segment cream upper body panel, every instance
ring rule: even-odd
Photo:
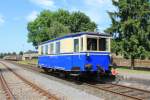
[[[111,37],[99,36],[94,35],[90,35],[84,34],[84,35],[73,37],[64,38],[59,40],[54,41],[46,43],[44,43],[38,46],[38,51],[39,55],[53,54],[66,53],[81,52],[89,52],[92,51],[93,52],[92,50],[89,51],[87,48],[89,44],[87,44],[88,42],[88,38],[92,38],[97,39],[97,44],[96,42],[97,48],[97,50],[94,50],[94,52],[111,52],[110,51],[111,45],[110,47],[111,41]],[[101,51],[98,49],[99,48],[100,44],[99,39],[102,38],[106,39],[107,43],[106,41],[107,49],[103,51]],[[59,45],[57,44],[59,41]],[[48,48],[45,47],[47,46]]]
[[[60,53],[68,53],[73,52],[73,39],[71,38],[65,38],[67,39],[62,39],[60,42]]]

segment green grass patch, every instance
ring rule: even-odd
[[[148,71],[144,70],[132,70],[128,68],[123,68],[125,67],[122,68],[120,67],[115,69],[120,73],[123,72],[133,74],[150,74],[150,71],[146,70]]]
[[[38,63],[38,59],[31,59],[33,60],[28,60],[18,61],[18,63],[28,65],[37,65]]]

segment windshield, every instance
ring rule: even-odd
[[[94,51],[98,50],[97,49],[97,39],[93,38],[87,38],[87,50]]]
[[[108,51],[109,50],[108,47],[109,49],[108,39],[109,38],[87,38],[87,50],[90,51]]]

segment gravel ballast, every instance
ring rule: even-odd
[[[68,84],[64,84],[53,80],[47,79],[49,78],[44,77],[37,73],[34,73],[30,71],[25,70],[21,68],[16,65],[3,61],[4,63],[13,69],[15,69],[16,72],[27,79],[36,84],[42,88],[46,90],[55,95],[64,100],[84,100],[82,99],[89,100],[104,100],[104,99],[88,93],[84,91],[77,89],[67,85]]]
[[[27,84],[19,78],[12,72],[5,67],[3,66],[5,65],[0,64],[0,68],[2,72],[2,74],[9,88],[13,95],[16,100],[45,100],[49,99],[47,98],[44,96],[43,96],[32,88]],[[0,99],[0,100],[4,100],[2,99]]]

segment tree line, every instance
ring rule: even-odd
[[[41,42],[65,35],[69,33],[73,33],[85,31],[93,31],[97,28],[97,24],[96,23],[91,21],[91,20],[88,16],[83,13],[79,11],[75,12],[70,12],[66,10],[60,9],[57,11],[53,11],[53,12],[49,10],[45,10],[41,12],[35,20],[28,23],[27,27],[28,33],[28,42],[31,42],[35,47]]]
[[[0,58],[4,58],[2,57],[8,56],[17,55],[17,54],[16,52],[9,52],[7,53],[0,53]],[[19,55],[23,55],[23,52],[21,51],[18,53]]]

